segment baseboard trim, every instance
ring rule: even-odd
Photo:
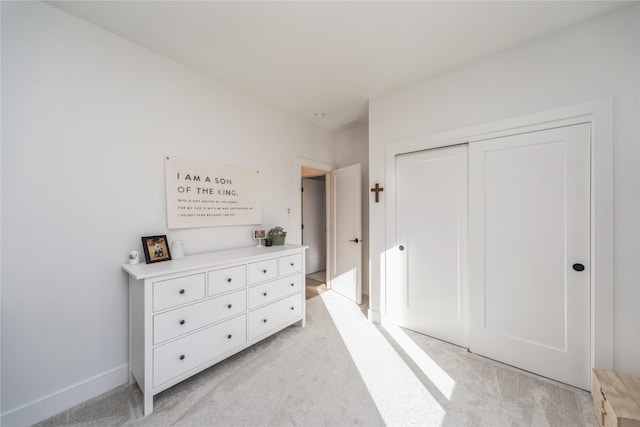
[[[0,425],[5,426],[29,426],[41,421],[83,402],[128,382],[128,364],[124,364],[113,369],[50,394],[14,409],[1,414]]]
[[[382,322],[382,320],[380,312],[370,309],[368,311],[368,317],[369,321],[370,321],[377,324],[381,324]]]
[[[310,259],[305,262],[305,270],[307,274],[309,274],[320,271],[325,270],[326,266],[326,259],[324,258],[312,258],[314,259]]]

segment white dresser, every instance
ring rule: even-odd
[[[130,339],[130,382],[137,382],[144,395],[144,415],[153,412],[153,396],[187,378],[298,321],[305,327],[305,246],[284,245],[282,246],[241,248],[188,256],[182,259],[152,264],[123,265],[123,269],[129,273]]]

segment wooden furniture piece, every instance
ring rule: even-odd
[[[130,353],[129,357],[130,383],[137,382],[144,395],[144,415],[153,412],[153,396],[193,375],[296,322],[305,327],[305,246],[284,245],[269,247],[249,247],[187,256],[182,259],[152,264],[122,265],[129,277]]]
[[[593,369],[593,381],[592,394],[596,416],[601,427],[640,427],[640,378],[612,371],[599,369]]]

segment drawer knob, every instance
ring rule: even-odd
[[[226,336],[228,337],[226,338],[231,339],[232,337],[232,335],[230,334]]]
[[[263,323],[267,323],[267,319],[263,319]]]
[[[295,310],[294,309],[293,305],[292,307],[290,307],[291,310]]]
[[[184,325],[185,324],[185,320],[180,320],[179,324],[180,322],[180,325]]]
[[[264,291],[263,296],[267,296],[267,292],[265,292]]]
[[[228,304],[227,307],[229,309],[233,308],[232,307],[232,304]]]
[[[293,287],[295,286],[294,283],[290,283],[290,286]]]
[[[293,261],[292,263],[291,261],[290,266],[292,266],[293,268],[294,264]]]
[[[186,293],[185,292],[185,289],[180,289],[179,293],[182,294]]]
[[[228,278],[227,281],[229,283],[233,282],[232,281],[232,278]]]
[[[261,271],[265,274],[268,272],[266,271],[268,270],[264,269]]]
[[[184,360],[186,356],[184,355],[180,355],[179,359],[182,360]]]

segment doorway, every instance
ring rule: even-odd
[[[327,243],[326,232],[326,171],[303,167],[301,173],[301,214],[302,218],[301,225],[301,243],[309,248],[305,251],[306,281],[306,298],[309,299],[327,291],[326,264]]]
[[[361,184],[361,169],[358,163],[343,168],[335,169],[331,166],[305,159],[299,159],[296,163],[296,179],[295,184],[298,200],[296,204],[301,208],[300,215],[295,218],[298,222],[292,231],[292,239],[294,243],[303,244],[303,213],[301,183],[302,178],[324,177],[325,193],[325,238],[324,243],[326,250],[324,281],[327,289],[333,290],[358,304],[362,303],[362,225],[361,205],[362,201]]]

